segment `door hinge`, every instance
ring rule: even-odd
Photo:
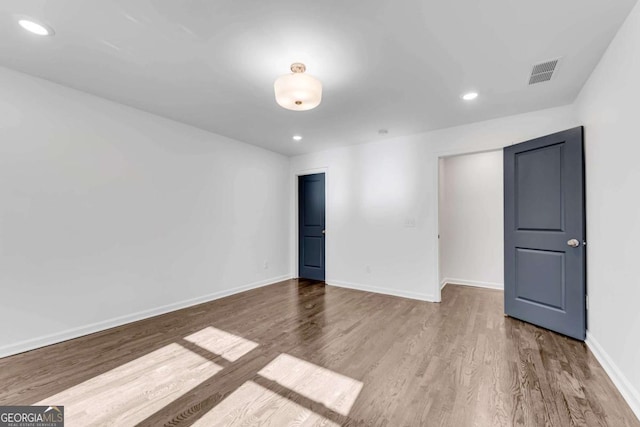
[[[585,296],[586,304],[586,310],[589,310],[589,299],[588,295]]]

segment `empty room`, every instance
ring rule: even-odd
[[[640,427],[640,198],[639,138],[633,129],[640,112],[640,7],[635,0],[488,1],[335,1],[3,0],[0,5],[0,427],[126,426],[488,426],[591,426]]]

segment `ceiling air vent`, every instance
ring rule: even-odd
[[[529,85],[531,85],[551,80],[554,73],[560,60],[561,59],[556,59],[549,61],[545,62],[534,65],[531,74],[529,81]]]

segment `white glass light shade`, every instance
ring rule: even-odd
[[[316,107],[321,103],[322,93],[322,85],[319,80],[307,74],[300,72],[296,72],[279,77],[275,82],[274,87],[276,100],[279,105],[286,109],[297,111],[303,111],[310,110]]]

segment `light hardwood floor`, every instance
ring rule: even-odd
[[[0,405],[37,403],[64,405],[68,426],[110,425],[181,426],[284,425],[365,426],[640,426],[636,418],[584,344],[502,315],[502,292],[449,285],[443,291],[443,303],[434,304],[292,280],[52,346],[0,360]]]

